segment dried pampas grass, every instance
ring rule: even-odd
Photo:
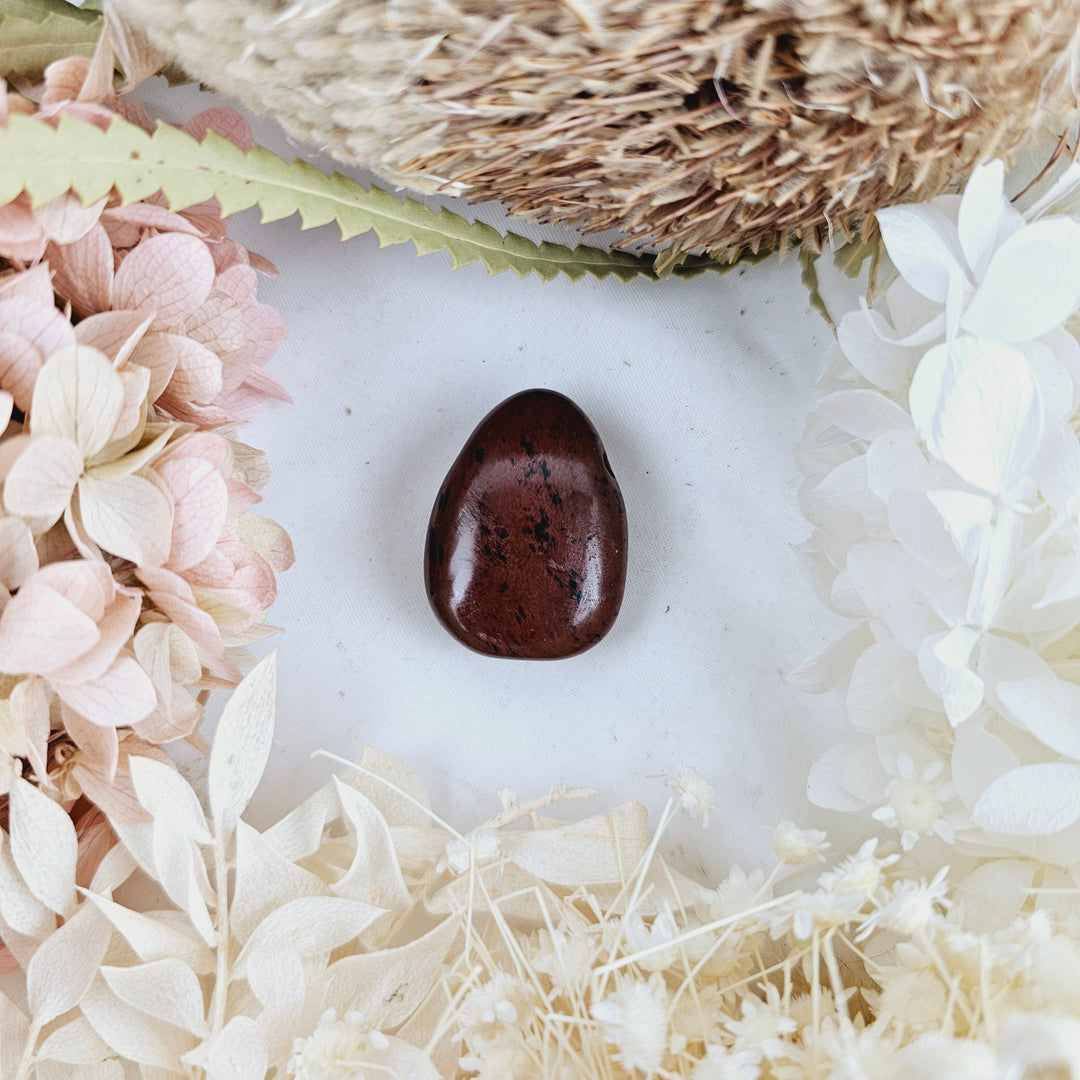
[[[857,233],[877,208],[901,200],[930,198],[977,162],[1009,152],[1031,128],[1040,109],[1069,99],[1080,4],[1073,0],[522,0],[494,4],[487,0],[398,0],[389,4],[372,0],[113,0],[114,6],[201,80],[275,117],[292,134],[407,187],[503,201],[517,216],[597,230],[620,228],[628,240],[720,254]]]

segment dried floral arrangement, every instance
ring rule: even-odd
[[[1018,857],[1014,872],[1029,885],[1035,872],[1060,885],[1065,879],[1040,865],[1074,868],[1080,855],[1080,753],[1076,656],[1080,603],[1080,535],[1075,504],[1080,476],[1080,348],[1074,335],[1080,304],[1080,226],[1075,215],[1080,169],[1075,163],[1022,212],[1004,194],[1004,170],[999,162],[975,170],[963,194],[881,211],[877,216],[894,279],[838,321],[837,339],[797,456],[804,475],[801,506],[815,530],[801,552],[824,601],[856,625],[794,677],[814,691],[840,684],[856,740],[829,750],[810,773],[811,797],[839,810],[872,808],[875,817],[897,831],[905,851],[929,834],[969,855]]]
[[[974,172],[965,193],[880,213],[884,248],[865,296],[838,320],[838,341],[797,454],[807,478],[802,507],[816,534],[804,549],[824,597],[858,623],[794,678],[812,690],[839,687],[860,742],[830,751],[811,771],[810,793],[826,806],[873,813],[875,835],[850,852],[832,852],[826,835],[784,822],[773,833],[779,864],[768,873],[735,868],[719,883],[696,882],[663,862],[663,832],[680,808],[706,821],[715,796],[692,769],[667,778],[672,794],[655,832],[638,804],[564,821],[565,803],[592,793],[561,791],[520,803],[511,791],[494,817],[466,833],[434,814],[426,793],[405,765],[372,750],[263,833],[242,818],[268,759],[274,725],[274,658],[263,660],[231,693],[211,746],[205,792],[196,792],[155,745],[178,737],[199,741],[200,694],[240,678],[243,648],[265,633],[275,571],[291,559],[287,536],[249,511],[267,467],[233,427],[268,397],[284,393],[263,369],[284,329],[278,315],[255,299],[255,270],[271,268],[226,237],[223,213],[261,201],[265,215],[377,228],[378,204],[342,179],[305,171],[303,189],[323,201],[295,201],[300,169],[250,147],[250,130],[235,113],[216,110],[152,135],[139,109],[112,90],[114,47],[131,77],[159,61],[132,35],[116,30],[93,57],[57,61],[34,94],[2,97],[0,400],[0,1076],[18,1079],[689,1078],[689,1080],[1019,1080],[1080,1075],[1080,745],[1075,740],[1080,352],[1080,165],[1016,209],[1003,195],[1003,167]]]
[[[871,840],[815,876],[807,870],[829,849],[825,834],[783,823],[773,833],[779,864],[768,874],[736,868],[715,886],[696,883],[666,865],[658,849],[665,827],[680,807],[706,818],[714,794],[691,768],[667,778],[673,792],[655,834],[648,833],[644,808],[634,803],[582,820],[556,820],[551,807],[593,793],[562,791],[522,804],[506,790],[497,816],[462,834],[440,820],[415,776],[400,762],[371,751],[262,834],[241,819],[269,755],[274,723],[273,656],[261,662],[232,695],[216,731],[207,780],[209,812],[183,777],[155,759],[132,757],[135,794],[149,821],[115,824],[119,838],[83,888],[77,885],[78,841],[69,817],[34,786],[13,780],[5,907],[38,924],[21,985],[0,998],[0,1075],[13,1078],[202,1076],[212,1080],[373,1080],[377,1078],[529,1080],[653,1077],[719,1080],[849,1077],[955,1080],[1074,1075],[1080,1062],[1080,923],[1070,894],[1051,890],[1032,899],[989,863],[981,893],[962,892]],[[156,883],[163,907],[140,911],[116,892],[132,874]],[[1008,902],[1014,893],[1025,905],[1019,915]]]
[[[501,201],[516,215],[593,230],[618,228],[633,242],[723,255],[860,232],[873,211],[894,201],[932,197],[979,162],[1010,151],[1070,84],[1079,36],[1077,0],[691,0],[552,3],[548,0],[522,0],[493,6],[484,0],[437,4],[303,0],[275,5],[262,0],[113,0],[117,9],[197,78],[277,120],[300,139],[410,188]]]
[[[276,594],[275,576],[293,561],[289,538],[274,522],[251,511],[269,474],[263,454],[236,439],[236,427],[271,397],[288,397],[264,368],[286,330],[279,313],[256,299],[256,271],[273,268],[227,237],[219,206],[209,200],[174,214],[158,194],[125,205],[109,190],[87,205],[67,190],[43,202],[21,193],[0,206],[0,755],[5,763],[0,814],[6,821],[12,778],[24,775],[73,816],[86,875],[112,840],[105,817],[140,820],[129,768],[133,755],[166,762],[159,745],[184,738],[200,746],[198,731],[209,689],[235,685],[245,665],[244,647],[272,632],[263,619]],[[9,125],[18,117],[51,131],[75,118],[95,131],[110,125],[121,110],[136,123],[149,124],[137,106],[115,99],[111,63],[103,51],[101,60],[76,57],[50,65],[36,103],[0,88],[0,121]],[[242,143],[251,136],[239,115],[214,109],[193,119],[187,128],[196,139],[215,127]],[[0,900],[5,926],[1,965],[17,962],[15,938],[29,927]]]

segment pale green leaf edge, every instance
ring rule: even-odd
[[[177,128],[160,122],[152,136],[118,116],[106,131],[74,117],[62,116],[56,129],[31,117],[13,116],[0,133],[0,203],[6,203],[25,190],[36,206],[71,190],[88,204],[116,189],[124,203],[138,201],[160,191],[175,211],[216,197],[225,216],[258,205],[264,224],[299,214],[303,230],[335,222],[343,239],[374,230],[381,247],[411,241],[420,255],[447,249],[456,268],[482,261],[491,275],[511,270],[522,278],[534,273],[547,282],[561,273],[572,281],[590,275],[598,279],[613,276],[625,282],[640,277],[657,279],[651,257],[585,246],[570,248],[547,242],[537,244],[513,233],[503,235],[489,225],[469,221],[444,208],[436,211],[413,199],[401,200],[376,187],[368,188],[338,173],[328,175],[304,160],[287,161],[259,145],[246,152],[211,132],[201,143]],[[769,256],[765,250],[728,264],[703,257],[688,257],[673,268],[672,276],[689,277],[710,269],[722,273],[741,261],[756,262]]]
[[[0,0],[0,78],[37,80],[50,63],[74,55],[91,56],[100,33],[101,16],[82,12],[59,0],[49,3],[28,3],[23,0]]]

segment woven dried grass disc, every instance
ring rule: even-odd
[[[733,255],[736,251],[858,233],[878,207],[903,199],[931,197],[979,161],[1011,151],[1035,123],[1039,110],[1070,104],[1080,0],[197,0],[112,0],[122,16],[141,26],[194,76],[276,119],[293,135],[409,188],[503,201],[514,214],[596,230],[619,228],[630,242]]]

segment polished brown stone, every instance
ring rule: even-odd
[[[596,430],[579,408],[561,394],[539,389],[520,393],[503,402],[481,421],[447,474],[432,511],[426,542],[425,580],[432,607],[447,629],[465,645],[482,653],[527,659],[554,659],[581,652],[599,641],[612,627],[622,599],[627,565],[627,529],[622,496]]]

